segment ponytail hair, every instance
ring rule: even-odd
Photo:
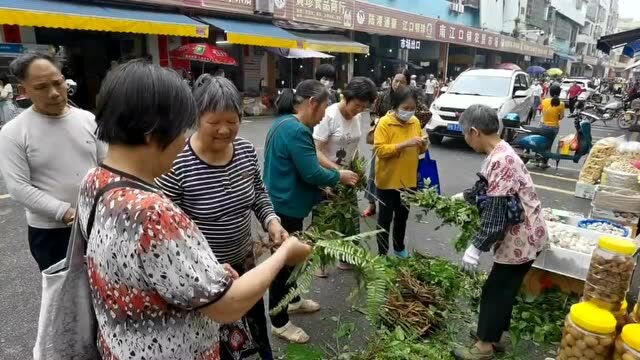
[[[297,85],[296,90],[286,89],[285,88],[277,100],[277,106],[278,114],[283,115],[294,114],[296,106],[311,98],[320,103],[328,100],[329,96],[329,93],[325,86],[318,80],[304,80]]]
[[[560,105],[560,101],[559,96],[561,92],[561,87],[557,84],[553,84],[550,88],[549,92],[552,97],[551,104],[554,108]]]
[[[278,115],[284,115],[295,114],[295,103],[294,105],[295,97],[294,90],[290,88],[285,88],[277,98],[275,103]]]

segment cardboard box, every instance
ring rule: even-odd
[[[597,186],[597,185],[593,184],[589,184],[578,182],[576,184],[575,192],[574,196],[579,198],[590,199],[590,200],[594,198]]]

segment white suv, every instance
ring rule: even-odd
[[[568,91],[571,86],[574,82],[576,83],[585,90],[578,96],[578,100],[587,101],[595,91],[595,86],[592,81],[586,78],[568,78],[563,80],[561,86],[561,90],[560,99],[566,102],[569,102],[568,95]]]
[[[524,124],[528,124],[534,116],[533,107],[533,97],[531,93],[529,78],[525,72],[514,70],[492,69],[475,69],[463,72],[448,88],[446,92],[434,101],[430,109],[432,117],[425,128],[429,135],[431,142],[438,143],[445,137],[463,137],[462,130],[458,122],[460,115],[470,106],[476,104],[486,105],[496,110],[500,118],[509,113],[518,113]]]

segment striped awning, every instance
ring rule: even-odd
[[[208,24],[225,32],[227,42],[234,44],[284,48],[302,48],[302,41],[298,37],[270,23],[235,20],[206,17],[199,17],[203,22]]]
[[[0,0],[0,23],[9,25],[34,26],[80,30],[100,31],[178,36],[208,38],[208,26],[181,14],[158,12],[112,6],[67,1],[37,0]]]

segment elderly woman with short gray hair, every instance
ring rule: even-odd
[[[257,154],[252,143],[237,136],[242,116],[241,97],[235,86],[227,79],[204,74],[194,83],[194,95],[198,107],[199,117],[197,130],[187,141],[183,150],[176,159],[169,173],[155,179],[162,191],[188,214],[205,236],[219,263],[228,263],[241,275],[255,266],[251,236],[251,212],[253,212],[275,243],[280,243],[288,237],[288,233],[284,230],[274,210],[262,180]],[[221,359],[242,359],[258,350],[263,359],[273,359],[269,338],[264,304],[261,299],[247,314],[244,324],[250,331],[230,325],[221,327],[220,337],[221,345]]]
[[[462,115],[459,120],[467,144],[477,152],[488,155],[480,168],[479,179],[471,189],[464,192],[464,199],[478,207],[482,226],[472,240],[462,259],[464,269],[472,270],[478,267],[480,254],[489,251],[493,253],[494,263],[482,290],[477,331],[473,335],[477,338],[477,342],[469,347],[457,346],[452,353],[457,360],[486,360],[495,359],[495,351],[504,351],[503,333],[509,331],[513,306],[525,276],[548,240],[548,231],[542,215],[541,203],[536,193],[532,179],[525,165],[510,145],[499,137],[499,120],[496,111],[485,105],[471,105]]]

